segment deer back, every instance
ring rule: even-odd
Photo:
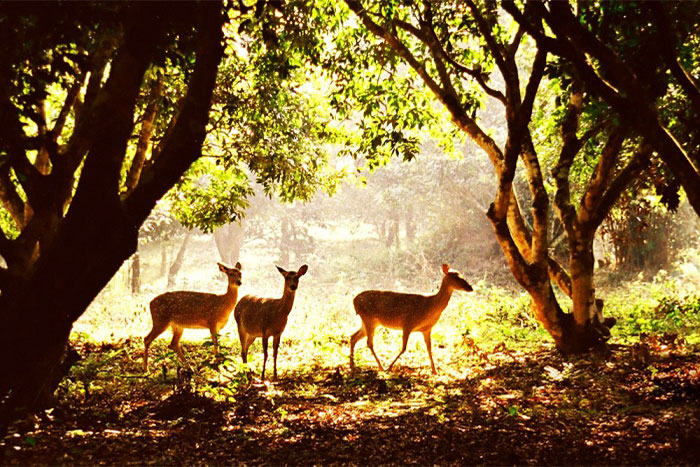
[[[234,314],[235,319],[239,327],[243,329],[248,335],[255,336],[262,336],[264,330],[269,335],[281,333],[286,325],[287,319],[292,306],[284,307],[283,299],[263,298],[247,295],[241,299],[235,309]]]
[[[211,322],[219,322],[227,318],[235,303],[235,297],[220,296],[209,293],[182,291],[164,293],[156,298],[150,304],[151,313],[154,320],[165,321],[185,327],[208,327]]]
[[[361,293],[355,297],[354,302],[355,310],[363,320],[370,320],[381,324],[388,328],[401,329],[408,327],[412,328],[421,323],[428,321],[436,311],[431,306],[431,297],[423,295],[374,290],[369,290]],[[442,310],[437,310],[436,320]]]

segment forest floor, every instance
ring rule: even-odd
[[[56,407],[39,416],[18,422],[0,445],[2,465],[111,464],[271,464],[275,465],[346,464],[416,464],[697,465],[700,458],[700,352],[685,347],[672,336],[649,336],[633,346],[613,346],[611,354],[565,359],[550,349],[525,352],[496,348],[486,353],[473,344],[459,375],[449,368],[431,376],[425,354],[422,361],[400,361],[392,373],[378,372],[365,361],[352,373],[347,365],[331,367],[313,363],[295,368],[281,367],[278,381],[247,380],[243,371],[235,378],[198,378],[202,368],[180,367],[177,372],[164,369],[175,365],[171,360],[154,361],[155,373],[139,374],[139,344],[129,341],[118,344],[84,344],[77,350],[89,358],[60,393]]]

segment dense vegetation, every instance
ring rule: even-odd
[[[0,428],[3,452],[13,462],[115,462],[115,458],[83,445],[119,434],[118,459],[124,462],[183,463],[177,453],[137,452],[131,444],[165,435],[192,445],[239,440],[235,451],[208,451],[205,462],[262,461],[272,462],[363,461],[337,443],[338,438],[357,448],[395,446],[376,461],[515,463],[684,463],[696,437],[685,413],[697,398],[699,333],[700,93],[698,89],[700,12],[697,3],[425,1],[287,1],[177,3],[1,4],[2,41],[12,45],[0,51]],[[177,361],[158,338],[153,347],[155,372],[139,374],[141,339],[150,327],[148,301],[166,290],[224,291],[215,262],[243,263],[242,295],[280,296],[282,285],[274,264],[290,269],[309,264],[282,340],[280,384],[259,383],[239,361],[233,318],[224,332],[224,355],[214,360],[207,345],[189,344],[187,363]],[[456,294],[432,336],[439,376],[429,379],[424,350],[413,340],[396,373],[374,372],[374,359],[359,346],[359,372],[348,373],[347,337],[357,328],[351,298],[365,288],[434,293],[445,262],[463,273],[475,291]],[[394,333],[381,332],[375,349],[386,362],[400,347]],[[531,449],[513,449],[511,440],[542,428]],[[182,428],[191,420],[212,424],[206,435]],[[451,446],[473,447],[480,441],[489,446],[469,455]],[[57,441],[68,435],[76,444],[61,454]],[[246,445],[267,445],[262,454],[246,454]],[[297,440],[273,454],[276,439]],[[260,371],[258,343],[249,368]],[[314,449],[298,451],[294,446],[311,438]],[[572,434],[556,435],[556,424],[573,427]],[[563,446],[575,440],[578,447],[562,457]],[[83,418],[75,416],[81,406],[92,407]],[[609,439],[625,432],[620,448]],[[393,434],[386,427],[416,426]],[[317,450],[332,445],[324,458]]]

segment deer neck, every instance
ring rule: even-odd
[[[292,309],[295,297],[295,291],[290,290],[285,287],[283,294],[280,300],[280,307],[279,309],[282,314],[288,315]]]
[[[222,301],[227,307],[235,305],[237,300],[238,290],[238,286],[233,284],[229,284],[226,293],[222,296]]]
[[[447,279],[443,279],[440,288],[436,294],[432,296],[430,302],[431,308],[435,311],[441,311],[445,309],[448,304],[452,294],[453,290],[447,283]]]

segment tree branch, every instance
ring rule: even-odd
[[[618,126],[612,130],[602,151],[598,162],[580,202],[577,214],[577,222],[582,226],[590,228],[597,228],[597,225],[591,225],[590,221],[597,209],[598,205],[605,190],[617,159],[628,130],[626,127]]]
[[[476,80],[477,82],[487,94],[495,98],[505,104],[505,96],[499,91],[487,85],[481,68],[473,69],[467,67],[458,62],[452,57],[447,52],[438,38],[430,21],[426,20],[422,21],[422,26],[428,28],[428,31],[424,31],[415,27],[411,24],[399,19],[393,20],[397,26],[413,35],[431,49],[433,57],[441,57],[455,69],[459,73],[467,74]],[[426,9],[429,9],[430,2],[426,2]],[[432,14],[429,18],[432,19]]]
[[[43,135],[43,140],[34,164],[41,173],[45,175],[49,174],[49,162],[54,166],[57,162],[58,152],[57,141],[62,132],[70,112],[74,106],[84,82],[85,72],[74,80],[75,81],[68,91],[61,109],[52,129]]]
[[[555,207],[560,220],[569,237],[573,237],[573,225],[576,218],[576,214],[571,202],[569,175],[575,156],[581,148],[582,142],[576,135],[578,127],[579,118],[583,108],[583,93],[579,84],[576,80],[566,113],[561,125],[562,145],[556,166],[552,170],[556,188],[554,200]]]
[[[665,5],[661,2],[649,2],[643,5],[648,8],[652,14],[658,26],[658,33],[659,38],[658,42],[667,65],[675,78],[690,100],[695,110],[696,119],[700,117],[700,91],[698,88],[698,82],[682,67],[677,58],[676,47],[678,39],[668,16]]]
[[[559,36],[568,37],[569,43],[580,51],[596,58],[605,68],[610,77],[615,88],[619,89],[623,87],[629,93],[628,98],[635,99],[645,99],[645,92],[639,84],[636,76],[626,64],[617,58],[611,50],[597,39],[591,32],[584,28],[570,10],[568,2],[550,2],[549,14],[545,15],[547,22],[555,33]]]
[[[601,224],[620,195],[633,179],[647,167],[648,167],[653,149],[648,143],[644,142],[639,147],[631,160],[612,181],[598,203],[596,208],[591,217],[590,224],[597,226]]]
[[[485,40],[488,48],[491,52],[498,67],[500,69],[506,83],[506,89],[519,94],[517,79],[517,67],[515,70],[507,63],[506,50],[495,39],[491,33],[491,28],[475,4],[473,0],[467,0],[467,4],[472,12],[473,16],[476,21],[478,29]]]
[[[110,207],[119,203],[119,185],[121,170],[126,153],[128,140],[132,133],[135,106],[144,75],[163,32],[161,28],[153,25],[147,18],[157,6],[144,3],[141,9],[131,12],[123,43],[120,47],[111,65],[110,76],[96,98],[91,110],[91,118],[98,122],[94,127],[92,139],[77,188],[67,217],[71,216],[71,211],[81,212],[94,210],[97,206]]]
[[[566,38],[562,39],[559,34],[566,34],[559,28],[552,27],[558,37],[554,38],[546,35],[542,24],[542,20],[548,12],[540,2],[529,2],[527,6],[531,6],[532,18],[536,20],[536,24],[529,21],[522,12],[518,10],[513,1],[507,0],[501,5],[534,38],[538,45],[551,53],[567,59],[574,64],[583,82],[596,93],[617,109],[624,108],[625,102],[616,89],[601,78],[588,62],[585,55],[573,48]],[[631,112],[624,112],[629,116]]]
[[[460,104],[458,96],[442,88],[429,74],[425,68],[399,39],[384,28],[380,26],[371,19],[364,8],[358,0],[345,0],[346,4],[357,15],[368,30],[391,46],[401,58],[413,68],[432,92],[443,104],[450,113],[459,128],[469,134],[476,144],[484,150],[497,170],[502,166],[503,156],[501,151],[493,139],[480,128],[476,121],[468,116]]]
[[[136,149],[131,165],[126,178],[125,185],[126,190],[122,197],[125,198],[136,186],[139,180],[144,163],[146,159],[146,152],[151,140],[153,125],[157,112],[158,102],[162,94],[163,80],[163,75],[159,73],[156,79],[152,86],[149,96],[148,103],[143,115],[142,124]]]
[[[550,279],[569,297],[573,296],[572,295],[572,287],[571,278],[564,269],[557,261],[550,257],[548,259],[548,271]]]
[[[198,11],[202,15],[197,29],[198,33],[195,68],[192,72],[182,110],[173,128],[172,133],[163,143],[162,150],[154,163],[144,168],[139,184],[123,202],[126,215],[134,225],[140,225],[156,203],[169,188],[173,186],[186,170],[201,154],[201,148],[206,135],[206,127],[219,63],[223,53],[223,38],[222,27],[224,19],[221,15],[221,2],[205,2],[200,5]]]

